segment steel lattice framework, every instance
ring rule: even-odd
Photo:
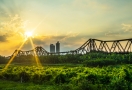
[[[32,55],[42,56],[53,55],[59,55],[74,54],[86,54],[90,52],[98,52],[113,53],[127,53],[132,52],[131,50],[132,46],[132,38],[128,39],[116,40],[112,40],[106,41],[95,39],[90,39],[86,41],[83,45],[75,50],[67,51],[65,52],[51,53],[47,51],[43,48],[40,46],[38,46],[32,50],[26,51],[19,50],[15,50],[13,54],[12,53],[12,57],[13,55],[20,56],[25,55],[23,56]]]

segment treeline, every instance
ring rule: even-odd
[[[65,55],[58,55],[44,56],[40,56],[39,59],[42,64],[56,64],[67,63],[80,64],[84,64],[84,66],[101,66],[99,67],[105,66],[119,64],[132,64],[132,53],[126,54],[114,54],[116,53],[109,54],[105,53],[101,53],[91,52],[93,53],[89,53],[84,55],[69,55],[71,54]],[[21,57],[16,57],[14,61],[15,62],[19,63],[32,62],[36,63],[35,61],[35,57],[31,56],[19,56]]]
[[[81,55],[50,55],[48,56],[40,56],[38,57],[41,63],[48,64],[53,64],[68,63],[81,63],[80,59],[79,59]],[[28,55],[30,56],[25,56],[15,57],[13,61],[15,64],[15,62],[18,63],[36,63],[36,62],[35,58],[36,59],[34,56]]]
[[[38,57],[41,63],[44,64],[56,64],[67,63],[80,64],[84,64],[84,66],[102,66],[100,67],[109,65],[122,64],[132,64],[132,53],[126,54],[117,54],[113,53],[109,54],[107,53],[103,53],[91,52],[93,53],[89,53],[84,55],[69,55],[71,54],[65,55],[54,55],[44,56],[40,56]],[[36,63],[35,58],[34,56],[30,55],[28,56],[23,56],[15,57],[13,61],[13,63]],[[0,63],[7,63],[7,59],[6,58],[1,56],[0,59]]]
[[[5,56],[1,56],[0,54],[0,64],[4,64],[8,62],[8,60]]]
[[[132,64],[132,53],[126,54],[119,54],[113,53],[109,54],[97,53],[89,53],[89,55],[85,55],[82,57],[84,61],[83,62],[84,65],[87,66],[95,66],[93,67],[99,66],[99,67],[111,65],[124,64]]]

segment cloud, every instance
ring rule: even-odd
[[[120,36],[122,34],[114,32],[110,31],[109,30],[106,34],[105,32],[105,36],[112,36],[110,37],[115,36]]]
[[[17,15],[6,17],[10,19],[8,20],[6,20],[0,23],[0,31],[1,41],[4,40],[2,41],[7,41],[8,39],[8,38],[16,36],[23,37],[23,35],[25,27],[25,21],[21,21],[23,20],[16,14]]]
[[[47,50],[48,52],[49,50],[49,46],[50,44],[54,44],[55,45],[57,41],[59,41],[61,45],[61,51],[68,51],[68,50],[79,48],[77,47],[81,46],[81,44],[85,43],[81,41],[83,43],[80,43],[80,41],[82,38],[81,37],[83,36],[79,36],[78,33],[69,32],[64,35],[49,35],[45,36],[47,35],[43,36],[45,35],[41,36],[37,36],[33,38],[32,38],[35,48],[37,46],[41,46]],[[23,47],[22,50],[28,50],[32,49],[32,48],[31,44],[29,40],[27,40],[27,41]],[[73,47],[74,45],[74,48]]]
[[[122,27],[123,25],[122,29],[125,31],[123,32],[132,32],[132,25],[128,24],[124,24],[123,22]]]
[[[62,41],[64,41],[69,38],[74,38],[78,36],[79,34],[80,33],[75,33],[71,31],[69,32],[65,35],[64,36],[61,40]]]
[[[0,42],[6,42],[7,40],[7,36],[5,35],[1,35],[0,38]]]
[[[62,41],[61,42],[72,40],[74,37],[74,39],[78,37],[79,33],[74,33],[71,31],[69,32],[64,35],[50,35],[44,36],[34,37],[33,39],[34,43],[39,44],[43,44],[45,42],[49,42],[50,43],[58,41]]]
[[[45,43],[43,38],[42,40],[41,38],[39,39],[40,38],[34,38],[33,41],[36,45],[41,45]]]

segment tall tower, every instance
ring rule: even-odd
[[[60,45],[59,40],[56,44],[56,52],[60,52]]]
[[[51,53],[55,53],[55,45],[54,44],[50,44],[50,51]]]

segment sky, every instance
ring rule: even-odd
[[[132,0],[0,0],[0,55],[6,56],[11,55],[14,51],[15,50],[19,48],[19,47],[25,39],[26,37],[24,33],[28,31],[32,31],[33,29],[33,34],[32,39],[35,47],[36,46],[41,46],[48,51],[50,50],[49,47],[50,44],[56,44],[57,41],[61,42],[60,43],[60,50],[63,51],[67,51],[76,49],[79,47],[89,39],[92,38],[104,40],[112,40],[121,39],[132,38],[132,14],[131,10],[132,6]],[[22,50],[30,50],[33,48],[32,47],[29,40],[27,39],[23,47],[22,46]]]

